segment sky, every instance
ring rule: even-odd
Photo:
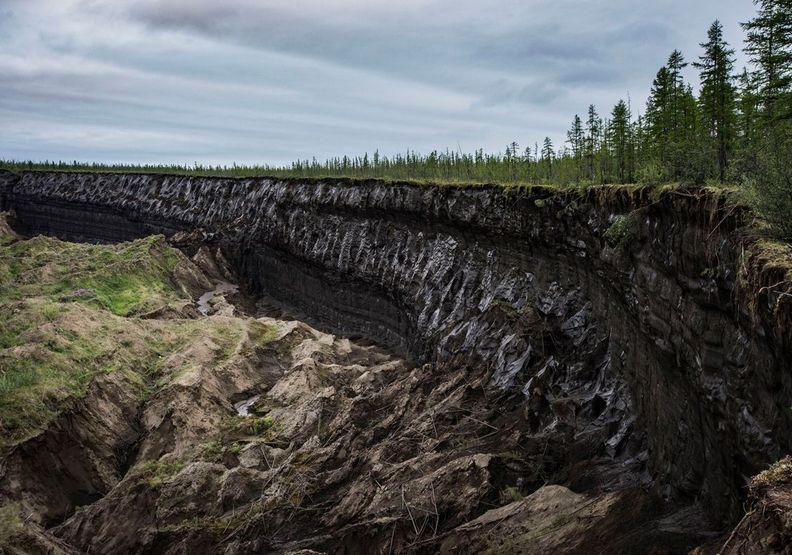
[[[738,65],[743,66],[741,23],[756,12],[751,0],[102,0],[0,0],[0,160],[69,160],[128,163],[285,164],[293,160],[373,153],[444,150],[499,152],[514,140],[524,147],[550,136],[559,147],[575,113],[584,114],[592,102],[605,115],[619,99],[630,99],[634,113],[643,111],[652,79],[674,48],[680,48],[690,62],[698,57],[709,26],[717,18],[723,23],[727,40],[738,50]],[[687,76],[695,84],[695,70],[691,67]]]

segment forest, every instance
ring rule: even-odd
[[[792,235],[792,26],[792,0],[754,0],[758,10],[752,20],[741,23],[745,34],[743,47],[751,66],[737,70],[734,47],[725,40],[721,22],[713,21],[695,59],[689,61],[681,51],[675,49],[655,75],[644,111],[635,114],[629,102],[621,98],[609,112],[590,105],[585,113],[573,116],[564,144],[555,145],[549,137],[525,146],[514,140],[501,153],[436,151],[426,154],[409,151],[389,156],[378,153],[338,157],[325,160],[298,160],[287,166],[186,166],[82,164],[78,162],[1,161],[0,167],[8,169],[29,169],[154,172],[199,175],[297,177],[341,177],[469,183],[538,184],[585,186],[600,184],[640,184],[681,183],[691,185],[724,185],[737,187],[787,239]],[[698,72],[700,83],[697,93],[685,79],[682,72],[690,65]]]

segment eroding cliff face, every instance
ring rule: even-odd
[[[628,486],[650,486],[657,495],[671,503],[699,502],[712,517],[728,524],[740,514],[744,480],[790,449],[792,385],[788,371],[791,360],[790,300],[760,287],[771,284],[773,275],[751,266],[750,245],[739,235],[740,210],[726,209],[715,196],[671,191],[655,198],[644,190],[609,188],[560,194],[545,189],[445,188],[376,182],[240,180],[132,175],[25,173],[0,175],[0,199],[4,208],[13,210],[16,230],[23,234],[47,233],[71,240],[112,242],[154,233],[189,235],[191,240],[221,248],[253,293],[267,296],[331,330],[373,339],[421,362],[434,363],[445,370],[486,367],[490,386],[521,393],[532,437],[546,437],[558,456],[548,473],[579,492],[596,486],[616,491]]]

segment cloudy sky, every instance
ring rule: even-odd
[[[607,113],[618,99],[630,97],[635,110],[642,110],[651,80],[674,47],[693,60],[712,20],[721,19],[732,46],[741,47],[743,35],[738,26],[755,12],[750,0],[277,0],[0,0],[0,158],[183,163],[285,163],[294,159],[381,151],[449,149],[501,151],[513,139],[526,146],[548,135],[560,144],[574,113],[583,113],[591,102]]]

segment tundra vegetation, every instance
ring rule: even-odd
[[[440,151],[422,154],[410,150],[387,157],[379,153],[295,161],[290,166],[121,165],[87,164],[76,162],[1,161],[0,167],[11,169],[136,172],[238,177],[339,177],[462,183],[537,184],[575,186],[615,183],[655,184],[670,183],[729,185],[739,190],[774,226],[775,231],[786,238],[792,237],[792,169],[788,162],[792,152],[792,0],[755,0],[758,9],[754,18],[742,24],[745,34],[744,49],[751,67],[735,69],[735,51],[724,38],[722,23],[713,21],[695,61],[689,64],[680,50],[672,51],[665,65],[658,69],[643,113],[636,114],[629,101],[619,100],[609,112],[602,114],[591,104],[583,115],[574,115],[564,145],[555,145],[549,137],[525,146],[513,141],[500,153]],[[683,71],[691,64],[701,77],[698,93],[685,80]]]
[[[238,347],[264,343],[271,337],[270,329],[254,320],[216,317],[211,319],[157,318],[151,316],[165,307],[175,311],[192,306],[192,296],[180,275],[190,263],[179,251],[168,246],[161,235],[115,245],[96,245],[68,243],[42,236],[24,240],[14,235],[6,225],[0,225],[0,339],[0,454],[44,429],[72,403],[84,396],[96,376],[103,373],[122,372],[138,386],[141,400],[166,387],[190,370],[195,360],[185,354],[195,343],[204,343],[213,349],[213,361],[220,366]]]

